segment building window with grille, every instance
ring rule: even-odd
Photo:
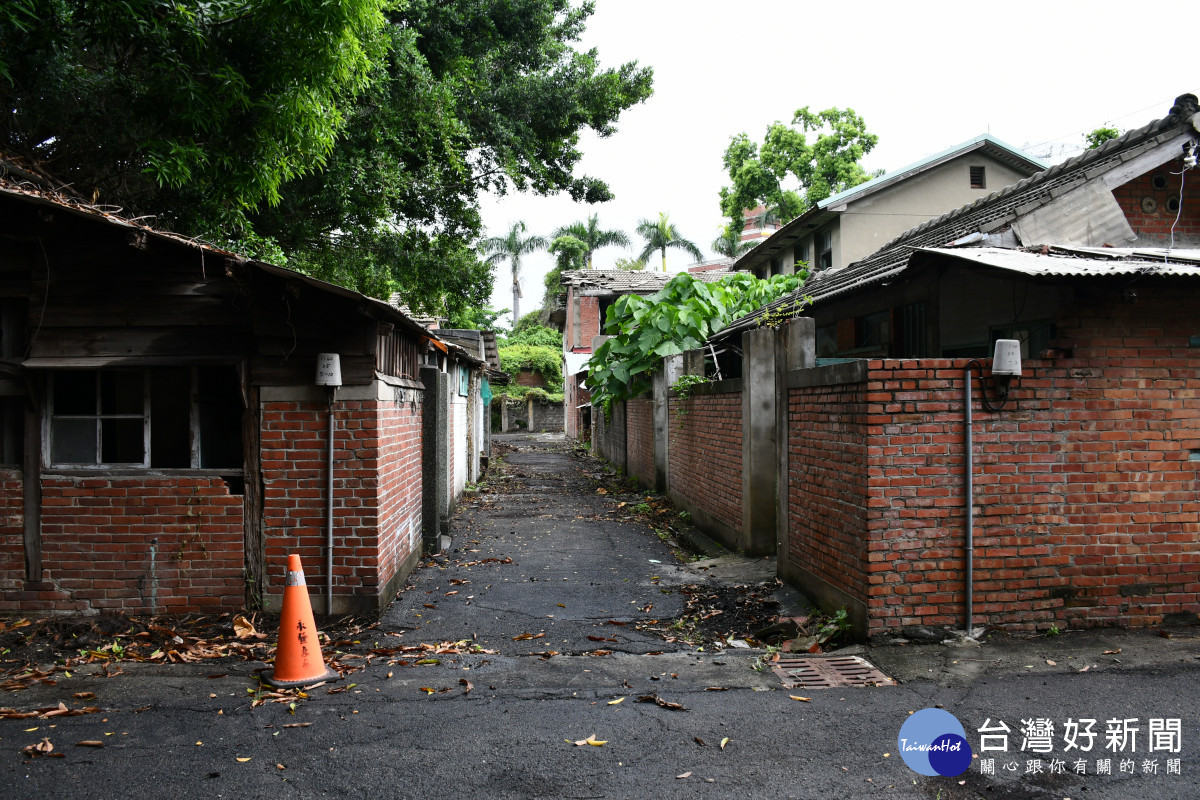
[[[985,166],[970,166],[970,186],[974,189],[986,189],[985,170]]]

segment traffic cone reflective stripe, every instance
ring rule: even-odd
[[[302,566],[299,556],[292,553],[288,558],[284,595],[281,612],[279,637],[274,668],[264,679],[267,683],[280,688],[290,688],[304,686],[339,677],[339,675],[326,667],[321,652],[315,623]]]

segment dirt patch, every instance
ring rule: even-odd
[[[778,582],[772,581],[756,585],[707,586],[698,584],[688,584],[672,590],[687,596],[685,613],[676,618],[640,628],[660,633],[668,641],[681,641],[696,645],[730,647],[730,640],[741,640],[753,647],[760,646],[753,638],[754,632],[768,625],[780,611],[780,603],[773,597]]]

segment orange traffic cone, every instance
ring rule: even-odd
[[[300,687],[339,677],[338,673],[329,670],[324,663],[320,648],[313,614],[299,555],[291,554],[288,558],[286,582],[281,612],[279,639],[273,671],[264,678],[265,682],[279,688],[289,688]]]

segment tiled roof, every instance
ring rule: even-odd
[[[1065,193],[1160,145],[1182,132],[1182,126],[1196,111],[1192,96],[1192,106],[1181,108],[1182,97],[1168,116],[1126,134],[1005,188],[907,231],[871,255],[840,270],[817,273],[799,290],[735,321],[717,336],[723,338],[754,326],[758,317],[785,304],[793,305],[798,298],[809,296],[814,304],[840,294],[882,281],[906,269],[912,252],[920,248],[939,248],[971,234],[996,232],[1008,227],[1020,217],[1045,205]]]
[[[647,270],[592,269],[564,271],[561,276],[561,282],[564,287],[572,286],[578,289],[606,291],[614,294],[651,293],[659,291],[673,278],[678,274]],[[694,279],[704,282],[714,282],[733,273],[726,269],[716,269],[691,274]]]

